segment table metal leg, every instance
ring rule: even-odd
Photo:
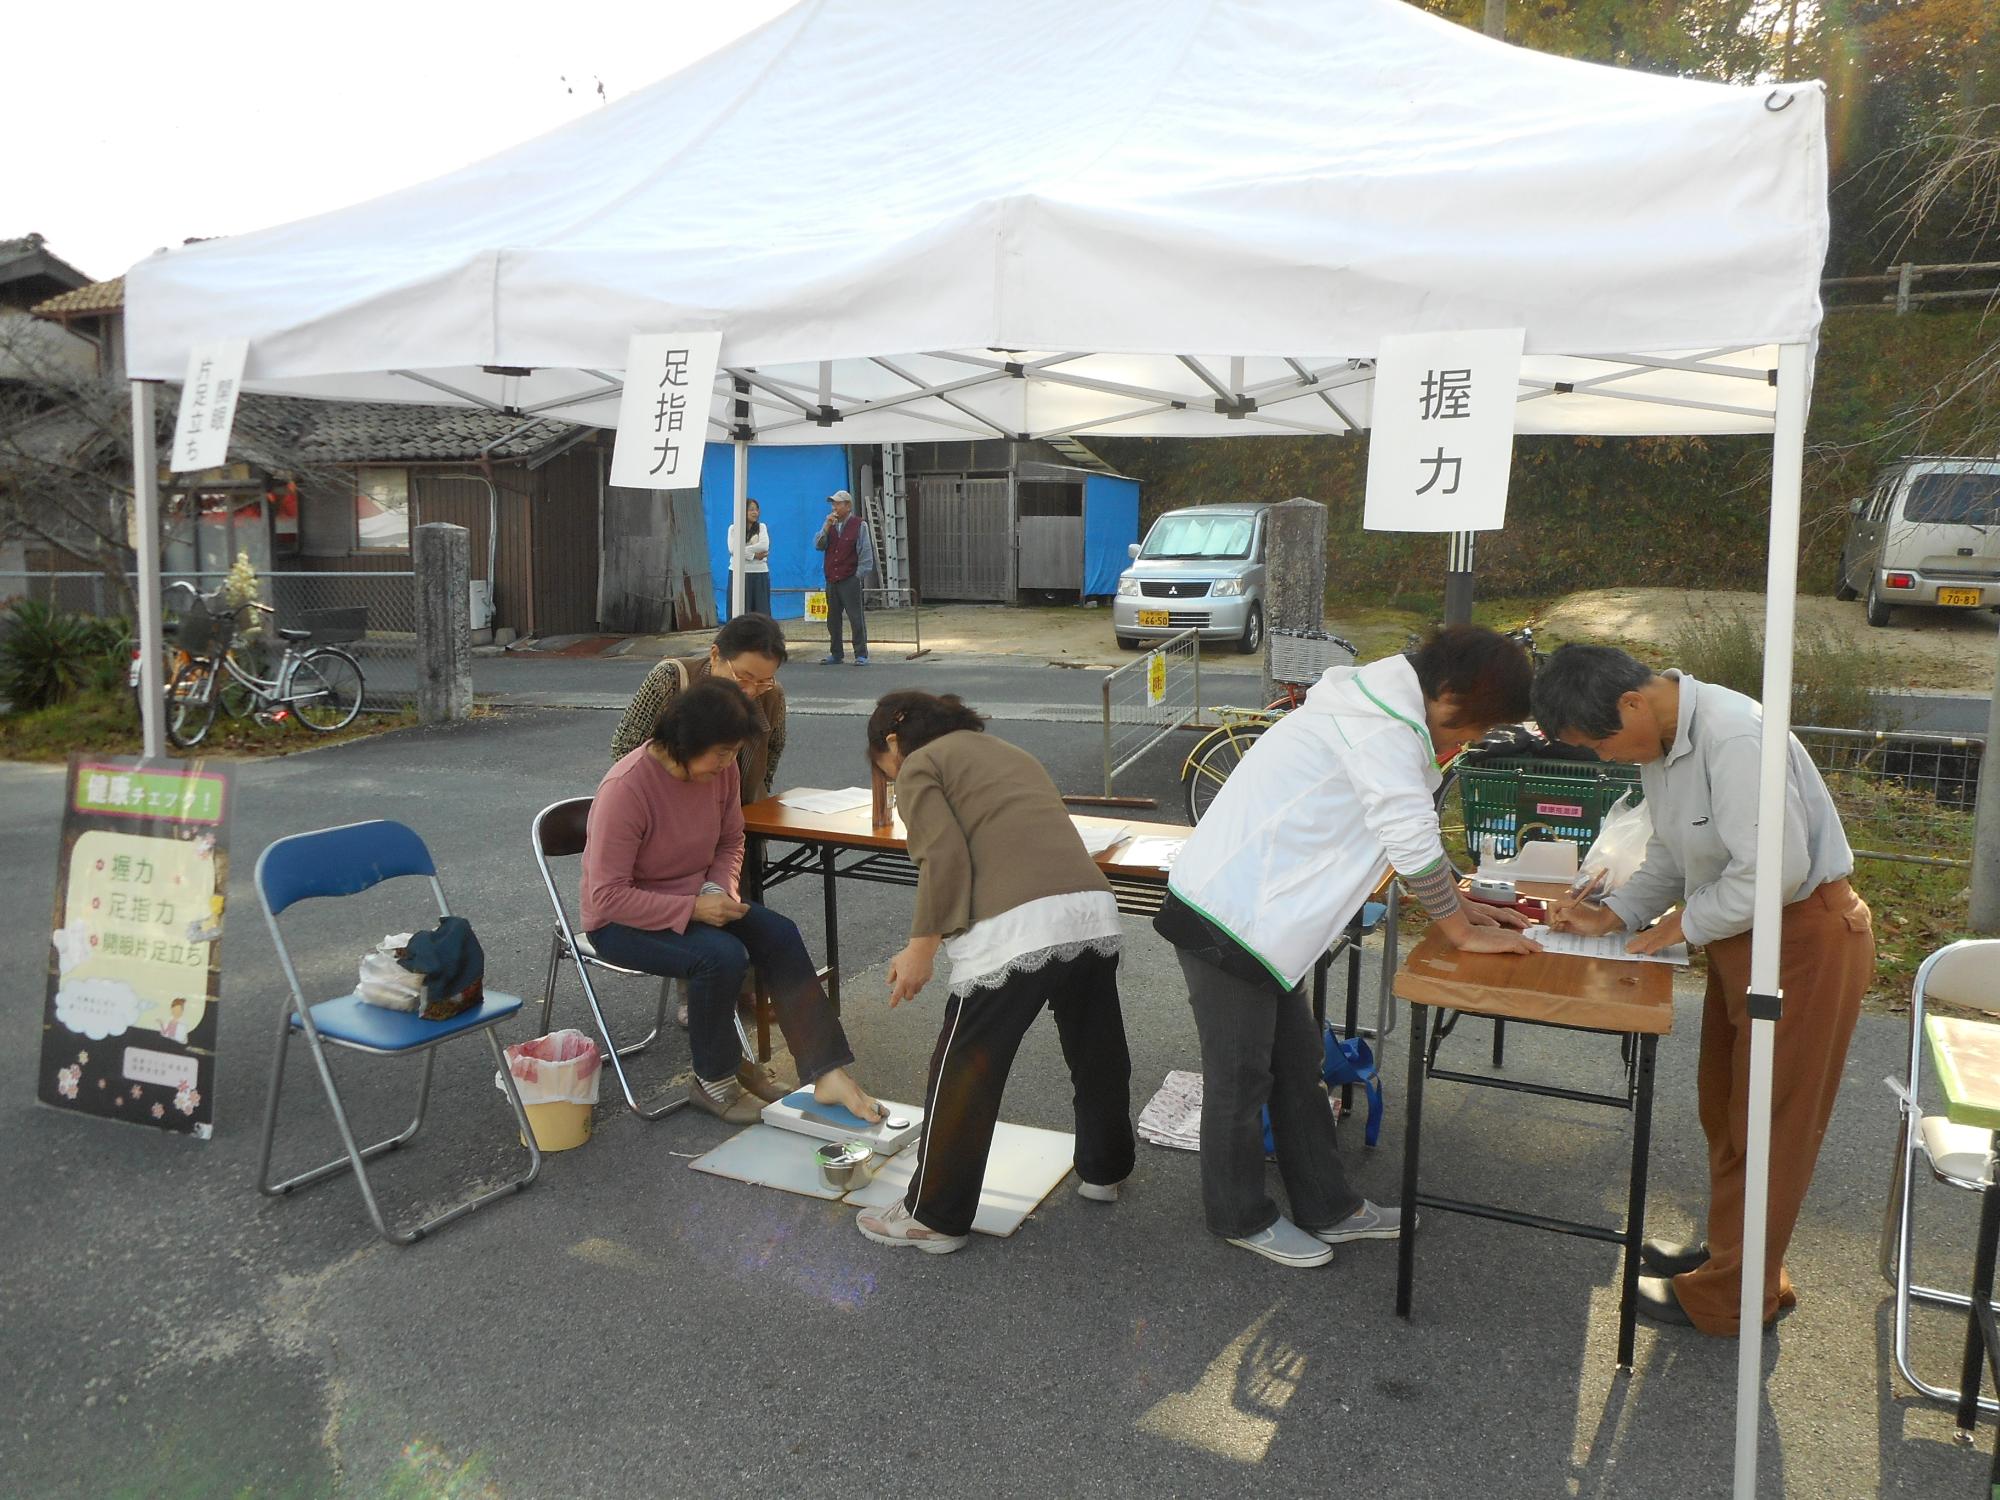
[[[841,1002],[837,898],[836,852],[832,844],[822,844],[819,851],[819,857],[822,880],[827,959],[827,986],[830,999],[837,1011]]]
[[[1363,931],[1358,920],[1350,924],[1348,934],[1349,942],[1346,992],[1344,1038],[1351,1040],[1357,1036],[1359,1029],[1359,1001],[1361,974],[1361,946]],[[1344,1120],[1352,1106],[1353,1084],[1343,1084],[1341,1090],[1341,1113]]]
[[[1986,1324],[1992,1322],[1991,1303],[1996,1267],[1996,1245],[2000,1243],[2000,1191],[1989,1185],[1982,1194],[1982,1215],[1976,1257],[1956,1419],[1959,1439],[1969,1442],[1977,1419],[1979,1394],[1986,1361]]]
[[[1628,1374],[1633,1367],[1636,1319],[1636,1301],[1640,1249],[1643,1239],[1655,1073],[1657,1037],[1649,1034],[1639,1038],[1633,1129],[1633,1150],[1624,1240],[1617,1366]]]
[[[1404,1100],[1405,1132],[1401,1206],[1403,1223],[1398,1246],[1397,1315],[1408,1320],[1411,1314],[1415,1244],[1417,1235],[1419,1166],[1422,1101],[1426,1056],[1426,1034],[1432,1013],[1429,1007],[1412,1004],[1410,1010],[1410,1045],[1408,1075]]]
[[[1329,954],[1322,954],[1315,962],[1313,974],[1312,1007],[1316,1028],[1323,1033],[1326,1022],[1328,975],[1331,959]]]
[[[1492,1066],[1497,1069],[1504,1066],[1505,1035],[1506,1022],[1497,1018],[1493,1024],[1491,1059]]]

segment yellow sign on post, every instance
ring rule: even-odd
[[[806,594],[805,599],[806,618],[810,620],[824,622],[828,619],[828,600],[825,591],[811,591]]]
[[[1147,703],[1149,707],[1158,707],[1165,701],[1167,681],[1167,662],[1163,653],[1155,652],[1150,655],[1147,665]]]

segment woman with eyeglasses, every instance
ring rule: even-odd
[[[787,659],[787,645],[780,626],[766,614],[744,613],[723,626],[706,652],[697,656],[664,658],[649,671],[615,730],[610,747],[615,762],[650,740],[661,714],[677,695],[710,676],[735,683],[752,701],[763,735],[743,745],[739,767],[742,804],[746,805],[769,795],[786,742],[786,701],[776,676]]]
[[[744,613],[723,626],[706,652],[696,656],[663,658],[647,674],[613,734],[611,747],[614,763],[650,741],[662,714],[679,696],[701,681],[718,680],[732,682],[750,699],[761,733],[746,740],[739,751],[739,797],[743,806],[769,795],[786,742],[786,699],[776,675],[787,659],[786,641],[779,625],[765,613]],[[763,841],[755,838],[745,845],[743,888],[753,896],[762,891]],[[784,1097],[788,1090],[768,1065],[758,1064],[750,1087],[768,1101]],[[676,1013],[679,1026],[688,1026],[688,1005],[681,1003]]]

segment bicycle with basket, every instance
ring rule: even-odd
[[[1181,778],[1189,823],[1198,822],[1222,784],[1255,742],[1281,715],[1298,706],[1311,686],[1332,666],[1352,665],[1358,658],[1357,647],[1338,635],[1273,628],[1268,633],[1271,677],[1284,690],[1264,709],[1217,707],[1218,726],[1198,741],[1183,764]]]
[[[246,667],[236,651],[238,609],[223,603],[219,595],[195,595],[175,628],[177,652],[183,653],[166,690],[166,737],[179,748],[195,747],[210,733],[218,708],[230,718],[256,717],[274,723],[294,718],[314,732],[330,733],[348,726],[358,714],[365,695],[365,678],[356,658],[331,644],[305,647],[313,631],[279,626],[274,632],[282,643],[280,658],[268,678]],[[269,604],[253,603],[245,606],[269,617],[277,613]]]

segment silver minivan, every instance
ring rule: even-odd
[[[1874,627],[1889,624],[1893,606],[1911,605],[1953,608],[2000,607],[2000,461],[1945,457],[1914,457],[1891,466],[1880,475],[1870,495],[1849,502],[1850,518],[1835,591],[1845,601],[1865,596],[1867,622]]]
[[[1132,564],[1120,577],[1111,616],[1119,646],[1129,650],[1189,628],[1197,629],[1201,639],[1232,642],[1241,653],[1255,653],[1263,644],[1265,607],[1265,503],[1199,505],[1164,513],[1154,521],[1142,543],[1130,547]]]

